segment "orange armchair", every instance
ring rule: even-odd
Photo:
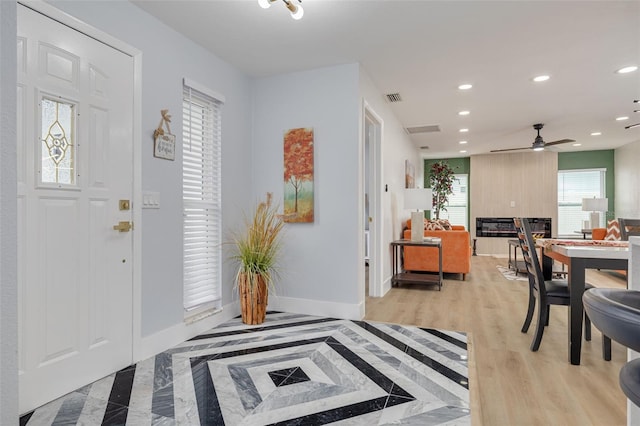
[[[592,231],[592,240],[604,240],[604,239],[606,235],[606,228],[593,228]]]
[[[472,249],[470,243],[470,236],[469,232],[465,230],[464,226],[457,226],[453,225],[451,230],[424,230],[424,237],[436,237],[441,238],[443,258],[442,257],[443,272],[448,273],[458,273],[462,275],[462,280],[465,280],[466,274],[470,272]],[[438,249],[431,247],[404,247],[404,270],[409,271],[434,272],[438,272]],[[403,234],[405,239],[411,239],[410,221],[408,221],[408,227]]]

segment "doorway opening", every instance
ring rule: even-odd
[[[364,206],[363,211],[363,222],[362,239],[364,247],[364,258],[362,263],[365,284],[364,296],[381,297],[383,293],[381,280],[382,274],[381,262],[382,254],[379,241],[382,232],[381,207],[381,196],[380,192],[381,184],[381,143],[383,122],[365,100],[363,109],[364,113],[364,127],[363,131],[364,137],[362,178],[363,186],[362,190]]]

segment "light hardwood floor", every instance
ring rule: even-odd
[[[473,256],[472,269],[464,282],[457,275],[445,276],[445,281],[441,292],[434,286],[405,286],[394,288],[383,298],[366,298],[366,319],[467,332],[469,336],[470,368],[470,392],[473,425],[499,425],[626,425],[626,399],[618,384],[618,372],[626,360],[626,349],[612,341],[612,361],[603,361],[601,349],[601,334],[593,326],[591,342],[583,341],[581,365],[575,366],[568,364],[567,307],[552,305],[549,325],[545,331],[539,351],[531,352],[529,348],[535,328],[535,318],[527,334],[520,332],[527,308],[528,292],[526,281],[509,281],[500,274],[495,265],[506,266],[507,260],[488,256]],[[587,281],[597,286],[626,288],[626,281],[619,274],[593,271],[587,271]]]

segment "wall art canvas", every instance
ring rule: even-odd
[[[405,160],[405,188],[415,188],[415,169],[413,165],[409,160]]]
[[[313,128],[298,128],[285,131],[284,137],[284,222],[295,222],[310,223],[314,222],[314,135]]]

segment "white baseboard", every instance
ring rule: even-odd
[[[142,337],[134,348],[134,363],[158,354],[172,347],[240,315],[239,301],[235,301],[224,306],[220,312],[193,323],[180,323],[146,337]],[[270,296],[267,309],[285,312],[296,313],[345,319],[360,320],[365,316],[365,303],[350,304],[283,297]],[[385,288],[389,286],[385,283]]]
[[[383,282],[382,297],[384,297],[391,289],[391,277],[389,277]]]
[[[364,301],[356,304],[351,304],[304,299],[284,297],[278,297],[270,295],[267,310],[272,310],[293,313],[297,313],[320,316],[339,318],[343,319],[360,320],[364,318],[365,306]]]
[[[174,346],[200,334],[239,315],[240,314],[239,303],[235,301],[224,306],[220,312],[192,323],[180,323],[149,336],[142,337],[137,344],[134,344],[133,359],[134,363],[158,354]]]

